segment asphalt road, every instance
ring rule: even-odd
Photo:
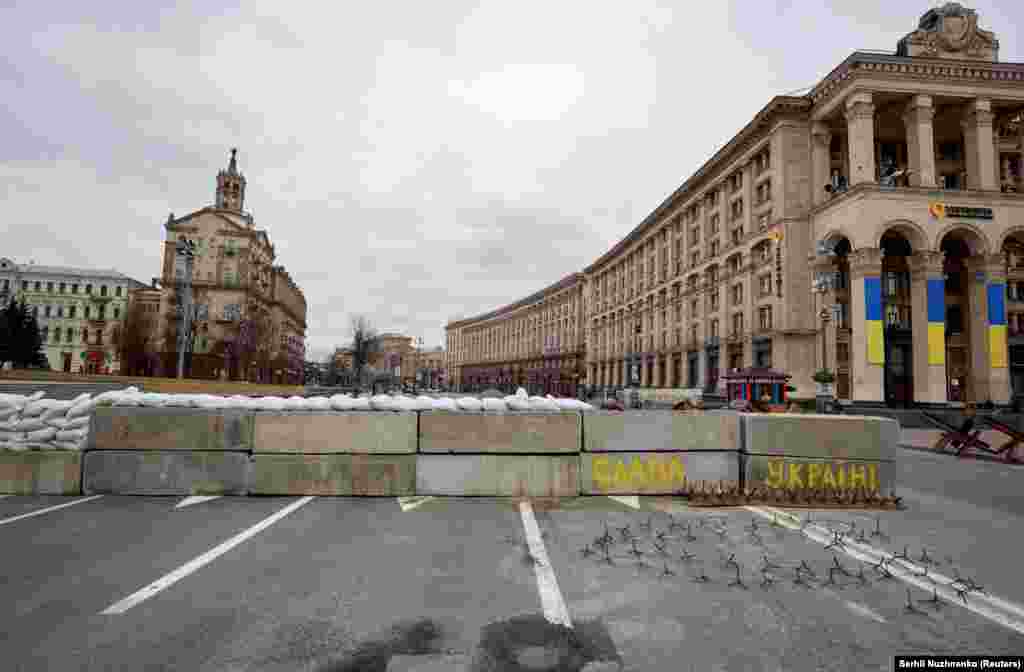
[[[877,514],[831,511],[793,512],[813,521],[805,526],[778,511],[757,507],[708,512],[662,498],[589,498],[533,503],[527,516],[513,500],[419,498],[216,498],[177,508],[183,498],[131,497],[9,497],[0,499],[0,644],[8,670],[288,670],[397,672],[401,670],[753,670],[890,669],[895,653],[1024,654],[1024,584],[1018,580],[1023,520],[1013,495],[1024,474],[1019,467],[970,463],[908,451],[904,465],[906,510]],[[871,550],[904,551],[912,563],[891,562],[895,577],[886,579],[864,559]],[[955,576],[970,577],[985,589],[961,597],[945,586]],[[589,554],[606,526],[615,540],[607,553]],[[832,530],[844,530],[847,546],[825,550]],[[815,575],[794,581],[803,562]],[[170,579],[133,598],[139,590],[170,574]],[[923,571],[922,550],[928,558],[928,578],[910,576]],[[619,529],[629,526],[638,555]],[[932,580],[942,604],[930,603]],[[536,521],[537,537],[530,537],[528,520]],[[569,623],[555,626],[561,612]]]

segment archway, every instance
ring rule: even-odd
[[[910,242],[904,235],[904,231],[894,227],[883,234],[880,241],[882,256],[882,292],[884,356],[883,388],[885,401],[890,407],[909,407],[913,401],[913,383],[910,273],[907,259],[914,252]]]
[[[850,276],[849,255],[853,248],[848,238],[839,235],[829,239],[833,253],[832,262],[835,313],[834,317],[835,335],[835,342],[832,346],[836,359],[835,371],[836,383],[836,396],[840,399],[850,399],[852,393],[851,384],[851,366],[850,353],[852,334],[850,319]]]

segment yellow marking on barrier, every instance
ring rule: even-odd
[[[677,455],[667,459],[661,456],[634,456],[628,463],[626,459],[602,455],[593,457],[591,470],[594,483],[599,490],[606,490],[626,488],[641,488],[655,486],[686,485],[685,465]]]
[[[828,488],[842,490],[860,488],[864,488],[877,493],[880,488],[878,465],[874,463],[822,462],[794,462],[783,459],[769,459],[764,483],[770,488],[801,489],[806,487],[811,489]]]

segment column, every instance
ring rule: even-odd
[[[1007,403],[1011,395],[1009,377],[1005,295],[1006,271],[1002,254],[973,256],[967,260],[970,310],[969,316],[971,377],[974,400],[980,403],[990,400],[996,403]]]
[[[876,174],[874,136],[874,115],[875,109],[870,92],[861,91],[850,95],[846,101],[845,116],[847,121],[850,186],[865,182],[870,183],[876,182]]]
[[[965,142],[965,153],[967,177],[967,187],[971,189],[998,190],[998,185],[996,181],[993,132],[993,115],[990,101],[986,99],[976,99],[967,105],[962,123]]]
[[[934,139],[932,123],[934,112],[931,95],[915,95],[907,106],[903,118],[906,130],[909,169],[912,171],[909,176],[910,186],[931,188],[936,186]]]
[[[743,168],[743,183],[742,190],[743,196],[744,210],[742,218],[744,237],[756,229],[756,225],[753,219],[754,197],[753,184],[756,178],[753,161],[749,161]]]
[[[913,349],[912,367],[914,402],[941,403],[947,402],[947,384],[945,354],[945,284],[943,276],[943,253],[930,251],[920,251],[912,255],[909,260],[911,280],[912,330]]]
[[[998,182],[1001,185],[1004,180],[1010,182],[1012,179],[1010,154],[1001,154],[1001,167]]]
[[[851,398],[855,401],[883,401],[883,377],[884,357],[883,320],[881,296],[881,256],[879,248],[864,248],[849,254],[851,286],[851,325],[852,329],[850,348],[851,370]]]
[[[824,202],[829,195],[824,187],[830,183],[830,152],[832,133],[828,126],[821,122],[814,122],[812,129],[812,202],[815,207]]]
[[[812,306],[815,310],[814,318],[817,334],[814,361],[818,363],[814,370],[825,367],[835,375],[837,371],[837,343],[838,325],[831,313],[831,306],[836,303],[836,296],[835,289],[830,286],[826,292],[818,294],[820,298],[817,306]],[[832,273],[837,270],[830,257],[816,264],[814,270],[821,273]],[[822,334],[822,328],[824,328],[826,345],[825,352],[826,360],[822,362],[822,346],[821,342]],[[820,315],[822,308],[829,310],[829,321],[823,325]]]

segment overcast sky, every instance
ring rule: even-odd
[[[307,348],[319,358],[349,340],[350,315],[365,314],[378,329],[423,337],[426,346],[443,345],[445,322],[510,303],[588,265],[622,237],[732,136],[772,97],[811,86],[857,48],[892,50],[933,3],[874,0],[837,3],[830,9],[814,2],[562,2],[551,0],[333,3],[253,0],[216,7],[217,2],[0,3],[0,101],[0,254],[25,263],[114,268],[146,283],[158,273],[167,212],[182,215],[213,203],[216,174],[235,145],[248,183],[246,204],[308,299]],[[1016,27],[1024,25],[1024,2],[967,2],[1001,41],[1001,61],[1024,61]]]

